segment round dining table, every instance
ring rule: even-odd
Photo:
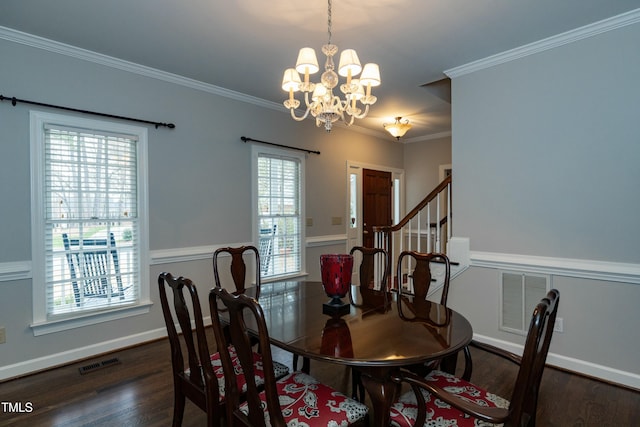
[[[331,316],[323,313],[323,303],[329,301],[320,282],[301,280],[262,283],[259,302],[263,309],[271,344],[305,358],[349,366],[359,371],[362,382],[373,404],[373,426],[388,426],[390,408],[400,392],[400,385],[391,380],[392,373],[400,367],[423,364],[432,360],[444,360],[446,365],[455,368],[457,353],[471,342],[473,332],[470,323],[462,315],[447,307],[427,300],[415,301],[403,296],[399,302],[397,292],[386,292],[352,286],[353,302],[347,296],[343,300],[351,306],[345,314]],[[251,332],[252,326],[248,321],[247,327]]]

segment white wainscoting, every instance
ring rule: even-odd
[[[534,273],[617,282],[636,284],[640,284],[640,264],[622,263],[603,261],[559,258],[488,252],[470,251],[470,265],[476,267],[483,267],[504,270],[512,270],[530,273]]]
[[[635,284],[640,284],[640,264],[634,264],[599,261],[555,258],[471,251],[468,253],[470,266],[539,273]],[[0,367],[0,379],[5,379],[67,363],[166,336],[166,328],[159,328],[139,334],[129,335],[113,340],[21,362],[17,364]],[[640,375],[631,372],[627,372],[556,354],[549,354],[548,364],[628,386],[640,390]],[[227,246],[239,246],[253,243],[246,242],[230,244],[167,249],[150,251],[149,265],[155,265],[209,259],[217,248]],[[32,278],[31,269],[31,260],[0,263],[0,282],[14,281]],[[347,244],[347,234],[308,237],[305,242],[307,248]],[[473,338],[517,353],[521,353],[523,347],[513,343],[477,335]]]

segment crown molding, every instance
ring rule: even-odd
[[[286,111],[281,104],[269,101],[217,86],[145,66],[98,53],[41,37],[0,26],[0,38],[12,42],[86,61],[155,79],[166,82],[213,94],[262,107],[280,111]]]
[[[407,144],[432,140],[439,139],[452,136],[452,131],[445,131],[440,133],[428,134],[425,135],[404,139],[402,137],[401,142]]]
[[[626,26],[640,22],[640,8],[603,20],[572,30],[535,42],[457,67],[444,71],[445,75],[452,79],[458,77],[525,57],[594,36]]]

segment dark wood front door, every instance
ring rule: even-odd
[[[373,226],[378,226],[391,225],[392,191],[392,176],[391,172],[377,171],[363,168],[363,246],[368,247],[374,247]]]

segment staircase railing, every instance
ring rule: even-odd
[[[452,234],[452,222],[451,217],[452,213],[451,198],[452,181],[451,175],[446,178],[402,219],[396,225],[373,227],[375,247],[383,248],[387,251],[389,272],[390,284],[390,289],[396,289],[399,284],[395,282],[396,262],[397,257],[402,251],[437,252],[446,253],[448,244]]]

